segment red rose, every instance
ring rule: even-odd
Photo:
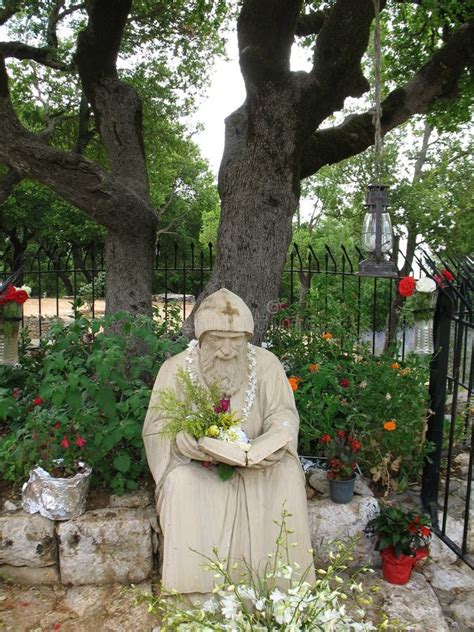
[[[33,405],[36,406],[41,406],[43,403],[43,399],[39,396],[38,396],[33,399]]]
[[[13,299],[17,304],[23,304],[29,297],[26,291],[22,290],[17,290]]]
[[[454,276],[450,271],[446,269],[442,269],[441,272],[441,274],[447,281],[452,282],[454,281]]]
[[[356,440],[355,440],[351,442],[352,449],[355,453],[356,452],[360,450],[362,446],[360,442]]]
[[[400,295],[404,297],[408,297],[412,296],[415,290],[416,284],[415,279],[411,276],[404,276],[400,281],[398,287],[398,291]]]
[[[344,388],[348,388],[350,386],[350,382],[348,378],[343,378],[339,381],[339,385]]]
[[[420,529],[421,532],[424,537],[429,537],[431,533],[431,531],[428,527],[424,526],[421,526]]]
[[[344,439],[345,437],[345,431],[343,430],[337,430],[336,433],[338,437]]]
[[[331,441],[331,437],[329,434],[325,433],[324,433],[320,439],[320,442],[324,444],[324,443],[328,443]]]

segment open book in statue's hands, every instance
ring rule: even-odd
[[[268,457],[287,445],[291,441],[292,437],[288,429],[283,427],[274,430],[270,430],[262,435],[252,440],[250,449],[248,450],[247,457],[247,465],[251,467],[258,464],[268,458]]]
[[[246,451],[237,443],[233,443],[209,437],[205,437],[198,440],[199,445],[204,451],[207,454],[220,463],[224,463],[233,466],[245,467],[246,463]]]

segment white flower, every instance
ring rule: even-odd
[[[367,387],[367,383],[366,381],[362,381],[359,385],[359,388],[364,389]]]
[[[218,610],[218,605],[215,598],[210,597],[210,598],[203,603],[201,607],[201,609],[205,612],[214,613]]]
[[[221,612],[225,618],[231,620],[235,619],[238,610],[239,604],[237,600],[234,595],[227,595],[221,599],[221,604],[220,606]]]
[[[416,283],[416,290],[420,292],[424,292],[429,293],[433,292],[436,288],[436,282],[432,279],[428,277],[421,277]]]
[[[285,599],[285,595],[277,588],[273,590],[273,591],[270,595],[270,599],[275,603],[277,603]]]
[[[386,393],[386,397],[385,395],[386,400],[388,400],[388,401],[392,399],[392,397],[390,393]]]

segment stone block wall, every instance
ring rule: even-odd
[[[149,500],[140,494],[110,500],[112,507],[87,512],[77,519],[61,522],[55,522],[35,514],[28,514],[21,510],[0,513],[0,575],[17,583],[32,585],[44,584],[87,585],[128,584],[142,582],[151,576],[155,562],[157,520]]]

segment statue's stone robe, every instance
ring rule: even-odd
[[[299,564],[302,572],[312,564],[304,476],[297,454],[297,440],[299,421],[292,391],[279,360],[270,352],[257,347],[257,392],[248,418],[242,427],[250,439],[258,439],[260,451],[280,440],[282,433],[287,433],[287,445],[253,467],[238,467],[231,479],[223,482],[213,467],[206,469],[198,459],[206,460],[205,455],[180,447],[180,441],[165,439],[159,432],[166,422],[157,409],[160,389],[177,389],[176,373],[179,368],[185,368],[186,351],[164,362],[157,376],[143,430],[143,436],[149,466],[156,483],[156,506],[164,538],[164,547],[162,581],[165,587],[184,593],[204,593],[212,591],[215,580],[212,573],[203,570],[204,559],[197,553],[212,557],[212,548],[217,547],[220,558],[228,558],[228,569],[237,560],[245,559],[253,568],[263,568],[275,546],[279,528],[274,521],[280,519],[283,507],[292,515],[287,520],[287,526],[295,531],[289,537],[289,544],[297,541],[298,547],[289,547],[290,559]],[[231,400],[231,407],[238,415],[242,408],[247,384]],[[315,579],[312,567],[307,579]]]

